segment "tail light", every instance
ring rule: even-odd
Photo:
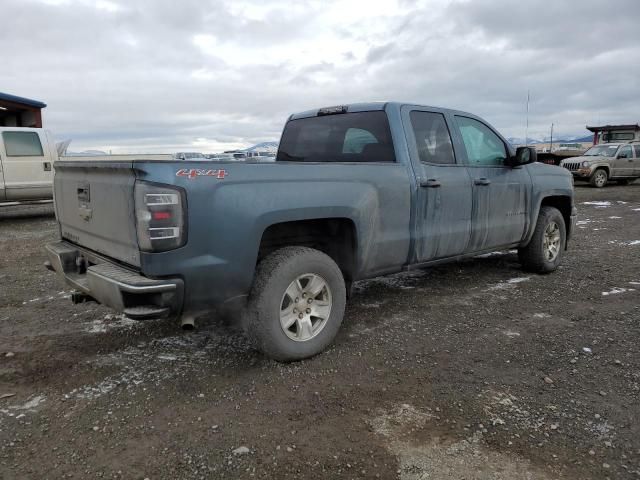
[[[186,205],[185,196],[183,190],[167,186],[137,181],[135,185],[135,202],[138,243],[141,250],[149,252],[159,252],[174,249],[184,245],[186,241],[185,209]]]

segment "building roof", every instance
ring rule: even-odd
[[[45,103],[35,100],[17,96],[1,92],[0,93],[0,101],[4,101],[23,104],[28,105],[35,108],[44,108],[47,106]]]
[[[594,132],[603,131],[626,130],[632,130],[636,131],[640,130],[640,125],[636,124],[628,124],[626,125],[615,125],[593,126],[586,126],[587,130]]]

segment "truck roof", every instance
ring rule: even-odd
[[[318,116],[321,112],[344,113],[349,113],[369,111],[378,111],[385,110],[389,107],[399,110],[402,106],[411,106],[430,109],[435,111],[455,113],[474,118],[477,116],[467,112],[440,107],[419,104],[409,102],[387,101],[375,101],[373,102],[367,102],[346,104],[327,107],[318,108],[297,113],[292,114],[288,119],[291,120]]]

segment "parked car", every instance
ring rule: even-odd
[[[4,202],[22,202],[48,200],[52,200],[53,174],[53,164],[57,158],[57,151],[51,132],[38,128],[8,127],[0,127],[0,205]]]
[[[562,161],[561,166],[569,170],[576,180],[588,181],[594,187],[601,188],[605,186],[609,180],[614,180],[621,184],[625,184],[640,177],[640,141],[626,143],[609,143],[596,145],[587,150],[582,156],[574,157]]]
[[[439,108],[397,103],[370,103],[318,109],[292,115],[286,123],[275,162],[263,163],[237,162],[134,161],[64,160],[57,165],[55,179],[56,209],[62,239],[46,246],[50,267],[78,292],[73,297],[76,302],[94,299],[137,320],[165,316],[180,318],[184,326],[193,326],[194,319],[222,307],[236,306],[248,337],[269,357],[282,361],[299,360],[319,353],[331,343],[341,326],[346,301],[356,280],[448,262],[499,249],[517,248],[524,269],[542,273],[553,272],[561,262],[576,216],[571,175],[566,169],[535,162],[535,151],[524,146],[516,150],[489,124],[473,114]]]
[[[175,159],[179,160],[188,161],[206,161],[207,157],[203,154],[198,152],[179,152],[175,154]]]

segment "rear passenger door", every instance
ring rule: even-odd
[[[473,201],[471,237],[468,251],[478,251],[510,245],[519,242],[523,239],[528,215],[528,208],[531,191],[531,178],[524,166],[512,167],[505,165],[509,152],[507,146],[500,136],[487,125],[478,119],[455,114],[456,132],[464,148],[465,160],[472,181]]]
[[[434,109],[406,106],[402,112],[411,158],[417,181],[416,204],[414,218],[414,248],[412,264],[461,254],[466,250],[471,232],[472,191],[470,178],[465,165],[456,158],[448,122],[444,112]]]
[[[52,160],[44,147],[48,145],[43,131],[21,130],[2,131],[2,140],[0,150],[4,180],[6,201],[13,201],[50,198],[52,194]]]

